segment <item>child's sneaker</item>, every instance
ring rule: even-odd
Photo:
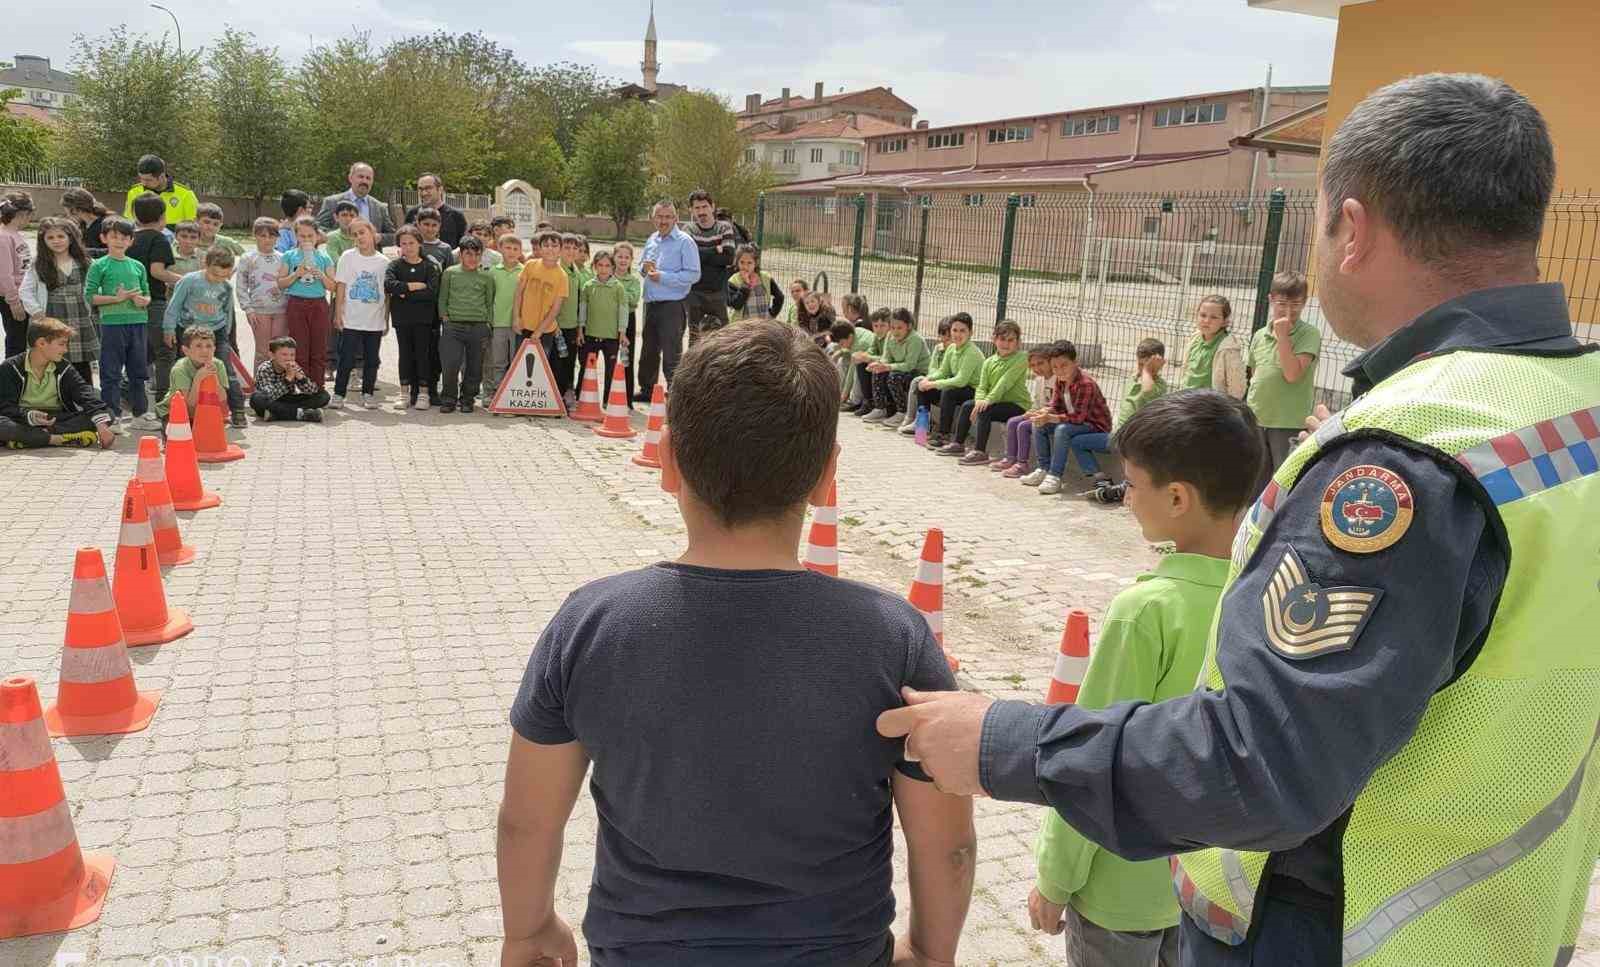
[[[1021,481],[1022,485],[1031,487],[1040,486],[1046,479],[1049,476],[1047,471],[1041,468],[1036,470],[1021,477]]]
[[[319,423],[323,421],[323,414],[321,408],[299,408],[297,411],[297,420],[305,422]]]
[[[864,423],[879,423],[887,419],[889,415],[887,411],[882,409],[874,409],[862,418]]]
[[[242,408],[232,411],[230,420],[232,427],[242,429],[248,427],[248,420],[245,412]]]
[[[118,419],[112,422],[109,427],[115,435],[124,437],[129,435],[129,430],[126,421]]]
[[[940,447],[937,451],[938,454],[944,456],[962,456],[967,450],[960,442],[952,441]]]
[[[159,431],[163,428],[160,419],[149,413],[135,417],[129,424],[129,429],[143,431]]]
[[[1120,504],[1124,502],[1126,485],[1117,483],[1105,478],[1101,478],[1095,481],[1095,489],[1087,492],[1083,495],[1089,499],[1104,504]]]
[[[432,406],[432,401],[418,398],[414,398],[411,403],[412,410],[429,410]]]
[[[985,465],[989,463],[989,459],[986,452],[974,449],[966,451],[958,463],[963,466],[974,466]]]
[[[363,393],[361,396],[361,403],[363,407],[368,410],[376,409],[379,405],[374,393]]]
[[[915,421],[910,421],[903,424],[898,428],[898,432],[904,435],[912,436],[916,433]]]
[[[470,400],[461,403],[459,409],[464,414],[472,414],[475,409],[475,403]]]
[[[1018,462],[1013,464],[1002,473],[1002,477],[1008,479],[1018,479],[1023,477],[1026,472],[1025,464]]]
[[[937,451],[943,447],[946,441],[941,434],[930,432],[927,438],[926,447],[932,451]]]
[[[1005,472],[1017,462],[1008,457],[1003,457],[989,463],[989,469],[994,472]]]
[[[1039,493],[1045,495],[1052,495],[1059,494],[1062,489],[1062,483],[1061,478],[1053,475],[1047,475],[1039,486]]]
[[[345,395],[337,394],[332,397],[327,405],[329,409],[341,410],[344,409],[347,401]]]
[[[441,414],[453,414],[456,409],[456,405],[452,402],[446,401],[439,407]]]

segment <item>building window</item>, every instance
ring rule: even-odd
[[[1020,125],[995,128],[989,129],[987,135],[988,143],[992,144],[1031,141],[1033,137],[1033,127],[1029,125]]]
[[[745,161],[749,163],[754,163],[756,160],[756,149],[752,147],[753,148],[747,148],[745,152]]]
[[[819,163],[823,162],[824,148],[812,148],[810,151],[810,163]]]
[[[1019,207],[1035,207],[1036,203],[1036,195],[1032,193],[1027,193],[1019,196]]]
[[[932,149],[941,149],[959,147],[964,146],[965,136],[965,131],[933,134],[927,137],[927,148]]]
[[[876,142],[876,152],[881,154],[884,153],[900,153],[906,151],[908,146],[908,142],[906,138],[896,138]]]
[[[787,165],[796,164],[797,152],[795,148],[784,148],[781,153],[781,163]]]
[[[831,215],[836,214],[838,209],[838,200],[837,196],[828,196],[823,199],[822,208],[824,214]]]
[[[1176,105],[1157,109],[1155,113],[1155,127],[1166,127],[1184,125],[1218,123],[1226,120],[1228,106],[1224,103],[1209,103],[1205,104]]]
[[[848,165],[861,165],[861,154],[858,150],[846,149],[841,149],[840,154],[840,163]]]
[[[1120,115],[1103,115],[1105,116],[1066,119],[1062,123],[1061,133],[1063,137],[1073,137],[1117,132],[1120,127]]]
[[[981,193],[968,193],[963,195],[963,205],[969,207],[983,207],[985,195]]]

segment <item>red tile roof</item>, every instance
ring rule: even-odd
[[[749,141],[780,141],[843,138],[862,138],[898,132],[908,132],[912,130],[871,116],[847,114],[842,113],[826,119],[801,124],[787,132],[779,130],[764,131],[749,135]],[[754,127],[762,122],[746,125],[747,128]]]
[[[894,94],[890,88],[883,86],[826,95],[820,100],[792,93],[787,103],[781,97],[764,101],[755,112],[738,112],[743,117],[752,117],[757,115],[802,109],[819,104],[837,104],[842,107],[847,101],[881,109],[891,109],[915,113],[915,107]]]

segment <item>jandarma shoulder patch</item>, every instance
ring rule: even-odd
[[[1268,581],[1262,597],[1266,637],[1271,648],[1286,659],[1301,660],[1352,649],[1384,593],[1381,589],[1347,586],[1324,588],[1310,580],[1303,563],[1293,547],[1285,547],[1283,556]]]
[[[1323,535],[1332,546],[1346,552],[1364,554],[1383,550],[1397,543],[1410,527],[1414,513],[1413,497],[1408,484],[1398,473],[1376,465],[1359,465],[1346,470],[1333,480],[1322,494],[1320,518]]]

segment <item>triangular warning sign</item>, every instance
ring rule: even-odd
[[[515,414],[565,416],[566,412],[561,396],[556,390],[554,376],[538,339],[525,338],[515,352],[510,365],[487,408],[490,412]]]

